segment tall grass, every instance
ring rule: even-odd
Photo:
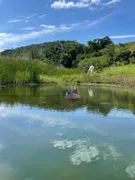
[[[104,84],[125,85],[135,86],[135,65],[127,65],[123,66],[113,67],[111,68],[107,68],[100,72],[96,72],[91,76],[85,76],[85,82],[93,83]]]
[[[110,68],[107,68],[102,71],[98,73],[96,72],[92,75],[89,76],[83,73],[76,69],[73,69],[59,68],[52,65],[46,64],[40,61],[32,60],[18,60],[4,59],[0,59],[0,84],[18,84],[39,83],[45,83],[49,84],[64,83],[96,83],[111,84],[126,85],[130,85],[135,86],[135,65],[129,65]]]
[[[102,71],[99,73],[95,73],[95,75],[106,76],[130,76],[135,75],[135,64],[131,65],[119,66],[117,67],[107,68]]]
[[[52,65],[50,65],[43,63],[44,62],[33,60],[35,61],[29,60],[30,61],[20,60],[0,59],[0,84],[18,84],[37,83],[53,83],[73,81],[80,81],[81,72],[79,70],[62,68],[58,68]]]

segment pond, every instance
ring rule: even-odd
[[[135,89],[122,88],[100,87],[89,86],[84,87],[80,86],[81,99],[77,100],[68,100],[64,99],[64,96],[68,87],[58,86],[43,86],[39,87],[1,87],[0,90],[0,180],[84,180],[126,180],[135,179]]]

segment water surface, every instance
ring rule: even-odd
[[[0,180],[84,180],[126,180],[135,179],[135,89],[92,87],[80,87],[81,93],[81,99],[76,101],[69,100],[65,100],[64,97],[67,87],[48,87],[1,87],[0,90]]]

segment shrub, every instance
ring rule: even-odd
[[[30,73],[26,71],[20,72],[22,71],[17,71],[16,74],[15,79],[15,83],[19,84],[20,83],[29,83],[30,81]]]
[[[87,58],[79,62],[78,67],[81,71],[86,72],[87,72],[90,66],[93,65],[97,71],[100,70],[101,70],[106,67],[109,66],[109,58],[106,56],[101,56],[99,57],[95,57]]]

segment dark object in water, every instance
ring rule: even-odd
[[[73,89],[68,90],[68,91],[65,96],[66,99],[80,99],[81,97],[80,96],[80,92],[78,88],[78,90],[75,88]],[[75,93],[72,91],[77,90],[77,93]]]

